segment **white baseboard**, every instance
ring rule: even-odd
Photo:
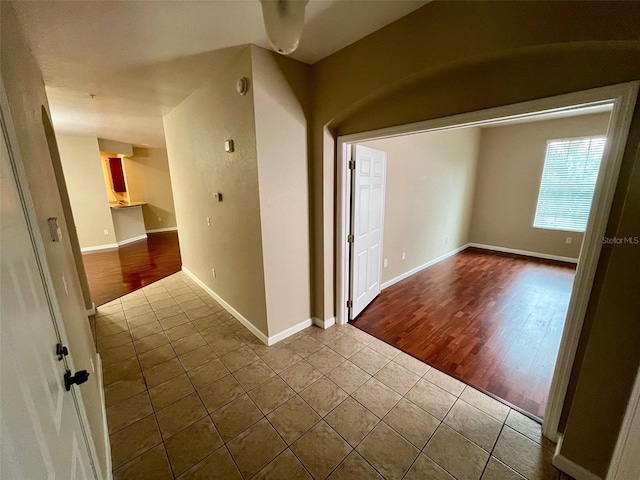
[[[96,306],[94,302],[92,302],[92,308],[86,310],[87,316],[92,316],[96,314]]]
[[[509,253],[551,260],[555,260],[565,262],[578,264],[578,258],[560,256],[541,253],[508,248],[504,247],[481,244],[471,243],[467,246],[481,249],[495,251],[505,253]]]
[[[603,480],[602,477],[595,474],[565,457],[559,453],[561,449],[563,437],[561,436],[556,447],[556,452],[553,458],[552,463],[555,467],[578,480]]]
[[[82,247],[81,250],[82,253],[98,251],[104,250],[108,250],[117,249],[119,245],[117,244],[119,243],[112,243],[114,244],[109,244],[94,246],[86,247]]]
[[[381,284],[381,291],[425,269],[441,261],[454,255],[467,248],[471,244],[466,244],[462,246],[457,248],[426,263],[412,269],[388,281]]]
[[[305,329],[313,324],[313,319],[307,319],[275,335],[268,337],[267,345],[271,346],[300,331]]]
[[[314,324],[319,327],[325,329],[329,328],[331,326],[335,325],[335,317],[332,317],[326,320],[322,320],[318,318],[314,317],[313,320],[313,324]]]
[[[266,345],[269,345],[269,338],[221,297],[210,288],[183,265],[181,270],[186,274],[210,295],[215,300],[219,303],[232,315],[248,329],[261,341]]]
[[[163,228],[147,230],[146,231],[147,235],[149,233],[157,233],[173,231],[177,231],[177,227],[166,227],[168,228]]]
[[[147,238],[147,234],[145,232],[145,234],[134,237],[118,242],[117,245],[120,246],[126,245],[137,241],[142,240]]]

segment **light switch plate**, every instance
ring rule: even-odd
[[[214,201],[219,202],[221,202],[223,197],[222,194],[223,193],[213,193],[213,195]]]
[[[228,152],[234,152],[234,141],[232,140],[226,140],[225,143],[225,151]]]

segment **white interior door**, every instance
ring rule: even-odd
[[[47,296],[33,237],[36,233],[30,231],[26,204],[20,194],[5,140],[5,126],[3,122],[0,138],[0,225],[1,245],[0,366],[0,479],[96,479],[72,392],[66,392],[63,377],[66,370],[66,359],[59,360],[56,351],[59,335]]]
[[[350,313],[350,319],[355,319],[369,303],[380,293],[382,253],[385,185],[386,175],[386,153],[359,145],[355,145],[353,155],[355,163],[352,173],[352,211],[351,220],[353,239],[351,253],[351,295],[352,305]]]

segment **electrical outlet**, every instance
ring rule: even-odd
[[[572,237],[566,237],[566,244],[571,244],[572,242]]]
[[[385,268],[389,267],[388,266],[388,259],[385,258],[383,262],[384,269]]]
[[[109,235],[109,231],[110,230],[106,229],[102,232],[104,232],[104,235]]]
[[[211,222],[210,217],[206,217],[206,222],[208,226],[211,226]]]
[[[215,279],[216,277],[216,273],[215,268],[212,268],[212,274]]]
[[[405,260],[406,258],[406,252],[402,252],[402,260]]]

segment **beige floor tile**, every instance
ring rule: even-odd
[[[392,361],[380,370],[374,377],[401,395],[405,395],[417,382],[420,378],[419,376],[405,368],[397,364]]]
[[[359,351],[350,358],[350,361],[371,375],[375,374],[391,361],[388,358],[367,347],[365,347]]]
[[[182,300],[179,302],[181,307],[184,311],[190,310],[191,309],[200,308],[207,305],[196,295],[196,298],[192,298],[191,300],[184,301]]]
[[[317,380],[322,377],[322,373],[305,360],[303,360],[281,372],[280,376],[291,388],[297,392],[299,392]]]
[[[186,337],[180,339],[176,341],[171,342],[174,349],[177,355],[182,355],[194,350],[207,344],[204,338],[200,333],[197,332]]]
[[[164,297],[161,299],[154,299],[149,302],[151,306],[154,311],[173,306],[179,304],[171,297]]]
[[[492,454],[498,459],[525,477],[530,480],[554,479],[558,477],[558,472],[552,465],[553,452],[544,448],[535,442],[505,425],[500,435]]]
[[[378,339],[374,339],[368,346],[375,351],[390,359],[391,360],[398,356],[402,352],[396,348]]]
[[[548,450],[555,451],[555,444],[542,435],[542,425],[537,422],[512,409],[509,413],[505,423],[512,428],[528,438],[541,445]]]
[[[136,351],[132,343],[128,342],[129,343],[100,352],[103,368],[108,367],[123,360],[130,358],[135,357]]]
[[[322,377],[314,383],[302,391],[299,395],[318,413],[324,417],[348,397],[348,394],[326,377]]]
[[[137,329],[143,326],[149,326],[157,324],[158,320],[154,313],[148,313],[131,318],[127,318],[127,321],[131,330]]]
[[[260,385],[269,379],[276,375],[262,360],[258,360],[236,371],[234,375],[236,379],[245,390],[248,391]]]
[[[384,417],[384,421],[411,443],[418,448],[422,449],[433,434],[439,425],[440,421],[405,398],[404,398]]]
[[[121,321],[119,322],[97,322],[96,327],[96,332],[98,339],[102,338],[128,331],[128,325],[126,321]]]
[[[401,479],[411,466],[420,452],[416,448],[385,424],[381,422],[374,429],[356,449],[360,454],[380,472],[385,479],[392,480]]]
[[[242,477],[231,457],[226,447],[222,446],[187,471],[178,478],[181,480],[241,480]]]
[[[342,327],[341,333],[345,334],[366,345],[368,345],[373,342],[375,338],[367,333],[351,325],[348,324]]]
[[[200,347],[183,354],[178,357],[186,371],[192,370],[210,361],[217,359],[216,355],[211,348],[211,347],[206,344]]]
[[[244,346],[220,358],[227,367],[232,373],[260,359],[252,350],[245,346]]]
[[[266,347],[267,349],[265,353],[261,353],[255,349],[254,350],[269,367],[277,373],[279,373],[301,361],[302,357],[287,348],[276,348]]]
[[[244,346],[244,342],[236,335],[232,333],[232,334],[223,338],[219,338],[216,336],[212,337],[207,335],[212,331],[208,331],[202,334],[218,356],[223,356],[235,350]]]
[[[168,438],[206,416],[207,412],[197,394],[194,393],[174,403],[163,409],[156,412],[156,416],[163,438]]]
[[[120,298],[123,307],[125,306],[132,307],[144,305],[149,303],[148,300],[144,294],[136,297],[129,297],[130,294]]]
[[[456,397],[429,382],[425,380],[421,380],[407,393],[406,398],[425,410],[440,420],[442,420],[456,401]]]
[[[488,396],[469,386],[467,386],[461,395],[460,399],[486,413],[501,422],[505,421],[510,410],[510,408],[502,403]]]
[[[503,424],[492,417],[459,399],[450,410],[444,420],[445,425],[446,424],[485,450],[491,452],[499,435]]]
[[[175,475],[179,475],[207,456],[223,444],[222,440],[219,435],[213,423],[209,417],[206,417],[190,426],[165,441],[166,448],[173,471]]]
[[[327,376],[340,387],[350,395],[372,377],[369,374],[351,362],[347,360],[328,373]]]
[[[118,403],[134,395],[146,390],[146,386],[144,380],[142,378],[130,381],[119,381],[105,386],[105,401],[107,407]]]
[[[466,385],[450,376],[434,368],[432,368],[425,374],[423,378],[439,387],[457,397],[461,395]]]
[[[113,467],[115,469],[145,452],[161,442],[161,438],[158,429],[155,418],[152,414],[135,423],[111,435],[110,438]]]
[[[184,373],[184,369],[176,357],[172,359],[143,371],[143,372],[148,388],[151,388],[178,376]]]
[[[145,369],[158,365],[176,357],[175,353],[170,345],[164,345],[139,355],[140,365]]]
[[[192,323],[196,328],[201,333],[221,323],[221,320],[214,314],[210,314],[210,315],[193,320]]]
[[[285,450],[286,445],[282,440],[275,430],[266,419],[263,419],[236,437],[230,442],[227,445],[233,457],[245,478],[249,478],[260,470],[283,451]]]
[[[397,393],[376,379],[371,378],[351,395],[356,399],[356,400],[381,419],[399,402],[402,397]]]
[[[159,318],[159,323],[162,325],[163,329],[168,330],[177,326],[184,325],[189,323],[189,319],[181,310],[166,317]]]
[[[215,411],[230,402],[244,394],[245,392],[232,375],[228,375],[215,381],[204,388],[197,390],[205,406],[210,413]]]
[[[165,331],[165,332],[172,343],[192,335],[197,334],[199,335],[199,333],[193,325],[189,322],[184,324],[173,327]]]
[[[422,376],[428,371],[432,368],[425,363],[417,359],[406,353],[402,352],[394,358],[393,362],[400,365],[418,375],[418,376]]]
[[[489,454],[446,425],[442,424],[430,440],[424,450],[425,454],[441,466],[457,479],[462,480],[478,480],[481,475],[488,460]]]
[[[404,478],[404,480],[456,480],[432,460],[423,454],[420,454]]]
[[[263,415],[250,398],[245,394],[211,414],[211,417],[225,442],[227,442],[255,423],[263,418]]]
[[[126,321],[126,318],[123,311],[118,311],[113,313],[100,316],[98,311],[95,318],[96,323],[109,323],[111,324]]]
[[[383,478],[373,469],[369,463],[364,460],[356,451],[352,451],[347,457],[333,472],[328,478],[328,480],[383,480]]]
[[[342,461],[352,450],[348,443],[343,440],[330,426],[323,421],[319,421],[315,426],[292,445],[291,449],[311,473],[315,479],[323,479],[327,477],[332,470],[339,465]]]
[[[287,444],[291,444],[311,428],[320,420],[320,416],[307,404],[299,396],[295,396],[268,415],[268,419]]]
[[[312,478],[295,456],[290,449],[287,449],[255,475],[252,480],[311,480]]]
[[[153,413],[153,409],[146,390],[106,409],[109,433],[111,434],[122,429]]]
[[[152,480],[172,480],[173,476],[164,446],[160,444],[141,455],[113,472],[113,476],[114,480],[138,480],[143,479]]]
[[[365,347],[364,344],[347,335],[342,335],[329,342],[327,346],[341,355],[346,358],[348,358],[352,356]]]
[[[183,315],[186,317],[179,305],[172,306],[157,310],[155,313],[158,319],[162,324],[162,320],[178,315]],[[166,329],[171,327],[167,327],[163,322],[163,327]]]
[[[97,343],[98,351],[102,351],[110,349],[128,343],[132,342],[131,336],[128,330],[126,330],[119,333],[112,335],[104,337],[98,337]]]
[[[323,347],[323,344],[311,336],[305,335],[300,336],[300,337],[288,344],[289,348],[293,351],[299,355],[303,357],[307,357],[313,353],[319,350]]]
[[[330,327],[326,329],[320,328],[314,325],[305,330],[305,333],[311,336],[322,343],[326,344],[333,340],[337,337],[343,335],[338,329],[334,327]]]
[[[324,374],[325,374],[345,361],[344,357],[328,347],[324,347],[308,356],[306,360],[317,369]]]
[[[492,456],[489,461],[482,476],[482,480],[525,480],[525,478]]]
[[[250,396],[263,413],[266,415],[281,405],[296,394],[279,376],[274,376],[261,385],[252,390],[249,394]]]
[[[212,310],[205,304],[195,308],[184,309],[185,313],[189,318],[190,320],[194,320],[205,317],[211,314]]]
[[[142,354],[159,347],[168,344],[169,340],[166,336],[163,331],[159,332],[134,341],[135,347],[138,354]]]
[[[135,327],[131,326],[131,335],[134,340],[140,340],[144,338],[154,334],[163,333],[162,327],[160,323],[156,321],[145,325]]]
[[[129,319],[134,317],[143,315],[153,313],[153,311],[150,305],[146,304],[138,306],[130,306],[127,303],[124,310],[126,318]]]
[[[168,381],[149,389],[149,394],[155,410],[157,411],[194,392],[194,388],[185,373]]]
[[[136,356],[110,365],[103,368],[103,382],[105,386],[118,381],[134,381],[142,378],[142,372]]]
[[[325,421],[349,443],[352,447],[356,447],[371,431],[378,424],[379,419],[356,401],[351,398],[348,398],[325,417]]]
[[[218,358],[215,358],[199,366],[187,371],[189,377],[194,385],[198,390],[229,374],[228,370]]]

